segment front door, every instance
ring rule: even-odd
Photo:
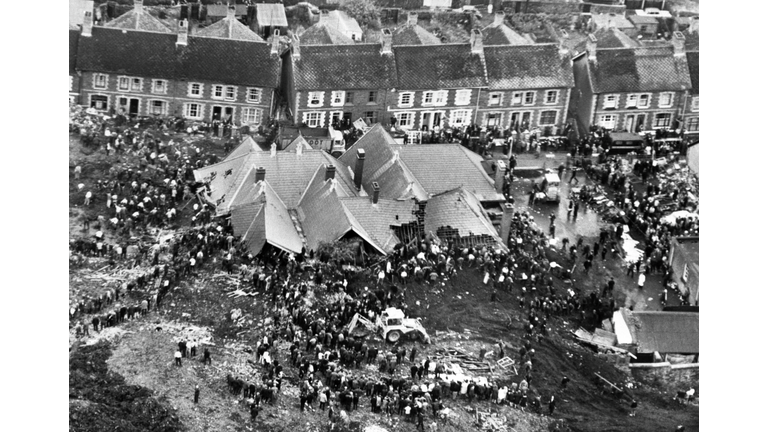
[[[638,114],[636,119],[635,126],[635,132],[641,132],[644,130],[645,124],[646,115],[644,114]]]
[[[212,116],[211,120],[213,121],[217,120],[221,120],[222,108],[221,106],[213,106],[212,112]]]
[[[510,124],[510,129],[515,129],[516,131],[519,127],[520,115],[521,114],[517,112],[513,112],[511,115]]]
[[[223,117],[222,115],[221,119],[224,124],[232,124],[232,121],[234,109],[231,107],[224,107]]]
[[[118,112],[124,115],[132,116],[136,116],[139,114],[139,110],[140,100],[136,98],[130,98],[122,96],[117,99],[117,104]]]
[[[634,132],[635,119],[635,115],[627,115],[625,121],[625,130],[630,133]]]
[[[130,116],[137,116],[139,113],[139,99],[133,98],[131,98],[129,103],[129,107],[128,112]]]

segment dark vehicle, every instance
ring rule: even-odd
[[[620,154],[626,154],[632,152],[642,154],[646,145],[646,140],[644,136],[625,132],[609,133],[608,145],[607,150],[609,155]]]

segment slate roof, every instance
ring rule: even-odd
[[[143,10],[138,13],[134,8],[123,14],[104,25],[105,28],[147,31],[147,32],[170,33],[175,34],[175,31],[171,29],[161,20],[153,16],[147,11]]]
[[[382,249],[387,253],[393,252],[395,245],[401,241],[390,227],[406,224],[417,220],[413,212],[417,207],[413,200],[405,200],[379,199],[378,204],[373,204],[369,197],[350,197],[348,198],[341,198],[341,202],[365,230],[368,235]]]
[[[267,43],[189,36],[187,46],[176,46],[177,36],[173,34],[165,34],[141,31],[123,31],[119,29],[93,27],[91,37],[81,37],[78,48],[78,69],[82,70],[181,80],[192,80],[211,81],[229,84],[276,88],[279,82],[280,68],[279,57],[270,55],[271,48]]]
[[[452,44],[409,46],[393,46],[395,57],[398,85],[393,87],[404,89],[441,89],[479,87],[486,87],[485,69],[481,55],[472,54],[470,44]]]
[[[379,44],[357,44],[353,45],[324,45],[300,46],[300,59],[294,59],[294,82],[296,90],[374,89],[395,87],[396,77],[393,56],[380,54],[381,47]]]
[[[373,174],[393,158],[394,154],[391,146],[397,144],[394,140],[384,128],[381,124],[377,123],[340,156],[338,160],[353,170],[357,162],[357,153],[358,149],[363,149],[366,154],[363,170],[364,185],[374,180]]]
[[[264,42],[264,39],[255,33],[247,26],[243,24],[235,17],[228,16],[207,27],[198,30],[194,35],[200,37],[208,37],[228,39],[258,42]]]
[[[635,48],[597,49],[596,56],[596,61],[589,61],[590,73],[592,88],[595,93],[613,93],[647,91],[679,91],[691,88],[691,81],[685,56],[674,57],[672,46],[651,48],[647,47]]]
[[[287,27],[288,24],[283,4],[279,3],[258,3],[256,6],[256,19],[260,26]]]
[[[436,36],[419,25],[406,25],[397,28],[392,31],[392,42],[393,46],[408,45],[436,45],[441,44],[441,40]]]
[[[438,228],[451,226],[450,227],[458,230],[461,237],[472,235],[480,236],[487,235],[495,238],[500,246],[502,241],[480,203],[475,196],[464,188],[456,188],[432,197],[426,204],[424,226],[425,232],[437,235]]]
[[[256,201],[242,206],[232,213],[231,222],[235,236],[241,237],[241,242],[245,243],[249,251],[256,254],[261,250],[266,242],[265,222],[266,218],[264,210],[264,202],[260,201]]]
[[[503,89],[527,89],[572,87],[574,83],[573,72],[569,56],[560,56],[557,44],[537,44],[535,45],[501,46],[484,46],[484,52],[488,78],[488,86],[490,90]]]
[[[261,150],[257,142],[249,135],[241,141],[241,143],[224,158],[223,161],[228,161],[245,155],[252,151],[257,151]]]
[[[689,69],[689,73],[691,82],[691,95],[699,95],[699,51],[693,52],[686,52],[687,61]]]
[[[318,23],[311,26],[298,36],[299,38],[301,46],[318,45],[352,45],[356,42],[336,29],[328,26],[323,23]]]
[[[662,353],[699,354],[699,314],[695,312],[675,312],[645,311],[637,312],[633,311],[628,313],[630,317],[628,323],[634,340],[637,345],[637,353],[652,353],[656,351]]]
[[[223,17],[227,16],[228,6],[227,4],[221,4],[219,5],[213,4],[206,6],[207,10],[207,16],[212,17]],[[237,4],[235,7],[235,15],[238,16],[247,15],[248,11],[247,9],[247,5]]]
[[[622,48],[639,47],[641,44],[627,35],[623,32],[615,28],[601,28],[594,33],[597,40],[596,46],[599,48]]]
[[[508,26],[503,23],[497,25],[492,24],[482,29],[483,39],[483,45],[529,45],[533,42],[524,36],[516,32]]]
[[[78,49],[78,43],[80,35],[80,29],[69,29],[69,71],[70,75],[75,74],[76,72],[77,59]]]

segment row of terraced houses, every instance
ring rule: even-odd
[[[222,120],[237,125],[261,126],[270,118],[287,118],[309,127],[325,127],[362,118],[369,123],[393,124],[404,130],[429,130],[477,124],[482,127],[514,128],[538,128],[557,134],[571,121],[584,133],[592,125],[623,131],[683,128],[698,132],[698,52],[685,51],[684,35],[677,31],[668,45],[637,46],[622,40],[613,29],[607,34],[590,35],[583,49],[574,52],[556,44],[540,44],[521,36],[505,25],[503,12],[498,14],[494,23],[481,30],[473,29],[468,43],[442,43],[411,18],[403,27],[382,30],[380,43],[359,43],[322,20],[286,43],[273,35],[266,41],[237,20],[233,9],[227,17],[192,34],[182,19],[174,29],[145,11],[138,0],[133,10],[104,25],[94,25],[92,12],[87,10],[81,28],[70,28],[70,100],[101,111],[113,110],[135,116],[177,116],[200,121]]]

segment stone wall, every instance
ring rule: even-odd
[[[644,383],[672,391],[687,389],[692,387],[698,391],[699,389],[699,363],[673,365],[667,362],[661,363],[635,363],[629,365],[632,376],[637,380]]]

